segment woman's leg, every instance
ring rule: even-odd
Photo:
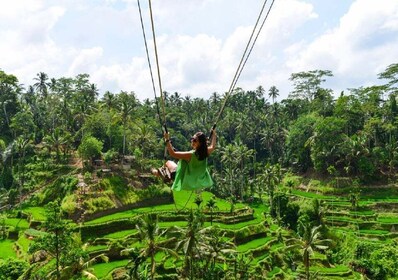
[[[177,168],[177,164],[173,161],[170,160],[166,161],[165,165],[168,169],[170,172],[171,173],[175,172]]]

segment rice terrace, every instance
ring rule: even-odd
[[[265,48],[259,32],[271,34],[268,25],[283,29],[288,20],[278,21],[271,15],[280,13],[283,5],[303,14],[310,4],[302,0],[280,0],[279,9],[276,1],[265,1],[249,28],[236,29],[248,36],[238,42],[244,56],[232,59],[239,68],[226,74],[216,67],[221,79],[234,77],[229,87],[221,92],[209,90],[206,97],[185,95],[171,88],[172,70],[162,65],[162,59],[173,61],[175,68],[182,67],[187,76],[200,72],[199,62],[206,59],[206,54],[199,54],[187,64],[199,64],[194,71],[173,56],[165,55],[169,43],[167,35],[156,35],[155,30],[164,30],[167,23],[179,30],[173,22],[185,21],[187,16],[164,18],[166,2],[175,6],[174,0],[152,1],[145,2],[137,0],[132,8],[130,1],[104,1],[103,12],[114,6],[119,13],[126,4],[128,13],[116,17],[122,21],[134,11],[143,56],[133,62],[145,65],[146,87],[152,89],[150,97],[138,98],[141,83],[132,83],[128,90],[98,89],[98,68],[119,83],[124,76],[139,80],[142,74],[120,71],[117,77],[103,67],[87,67],[87,71],[74,73],[72,67],[61,76],[49,74],[54,68],[44,67],[31,77],[31,84],[21,83],[23,72],[8,70],[7,61],[0,57],[0,280],[78,279],[137,280],[157,279],[254,280],[260,279],[379,280],[398,279],[398,63],[389,57],[383,66],[378,65],[374,83],[368,80],[352,88],[348,78],[341,76],[342,67],[329,70],[333,64],[315,63],[316,67],[291,72],[285,82],[290,83],[292,89],[280,88],[268,80],[251,88],[247,76],[261,71],[253,66],[262,55],[272,62],[275,58]],[[392,20],[383,25],[383,38],[397,21],[393,12]],[[300,43],[282,50],[288,54],[300,50]],[[398,4],[381,0],[380,10],[385,6],[398,9]],[[216,6],[219,0],[196,4],[198,9],[210,4]],[[332,79],[338,79],[341,90],[329,86]],[[213,61],[218,58],[227,64],[228,58],[207,54]],[[351,5],[350,13],[366,0],[359,0]],[[224,47],[222,53],[237,52],[235,47]],[[180,1],[177,6],[191,7],[191,2]],[[88,2],[78,7],[82,12],[93,3]],[[243,20],[242,14],[235,12],[236,21]],[[389,55],[393,48],[376,52]],[[57,15],[72,16],[54,8]],[[341,17],[340,25],[346,24],[347,17]],[[24,8],[36,9],[37,2]],[[190,40],[186,35],[180,48]],[[202,52],[191,45],[192,53]],[[122,52],[124,46],[113,46]],[[77,36],[78,41],[90,40]]]

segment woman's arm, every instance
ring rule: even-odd
[[[166,133],[165,132],[164,137],[166,144],[167,149],[170,156],[176,159],[190,161],[192,154],[191,152],[176,152],[173,148],[168,133]]]
[[[211,134],[212,134],[211,142],[209,146],[208,147],[208,153],[209,155],[215,150],[216,146],[216,138],[217,138],[216,134],[216,130],[214,129],[213,129]]]

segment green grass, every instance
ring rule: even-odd
[[[38,221],[45,221],[46,219],[46,211],[44,207],[26,207],[28,208],[24,208],[23,211],[24,212],[28,214],[32,215],[33,220]]]
[[[328,195],[328,196],[320,194],[313,193],[311,192],[307,192],[299,190],[292,190],[292,194],[298,196],[304,197],[306,198],[310,198],[314,199],[315,198],[319,200],[332,200],[337,199],[335,198],[337,197]]]
[[[389,231],[383,230],[372,230],[362,229],[364,230],[359,230],[360,233],[363,234],[381,235],[385,235],[390,233]]]
[[[191,191],[174,191],[173,194],[177,210],[186,209],[196,209],[197,205],[194,203],[196,196],[196,192],[192,193]],[[221,211],[229,211],[231,208],[231,203],[223,199],[215,198],[217,208]],[[206,208],[207,203],[214,195],[209,192],[203,191],[201,194],[203,201],[201,204],[201,208]],[[241,203],[235,204],[235,209],[241,209],[247,206]]]
[[[87,252],[94,252],[103,250],[108,249],[108,245],[92,245],[94,246],[90,246],[87,248]]]
[[[24,234],[21,234],[18,239],[17,242],[21,247],[24,252],[27,252],[32,241],[27,238]]]
[[[236,250],[239,252],[245,252],[252,249],[258,248],[266,244],[273,239],[275,238],[271,236],[266,236],[268,237],[259,238],[237,246]]]
[[[106,238],[117,239],[121,239],[133,234],[137,232],[136,230],[131,230],[131,229],[129,230],[125,230],[112,233],[108,234],[102,237]]]
[[[94,274],[99,278],[97,279],[102,279],[104,278],[111,272],[115,269],[121,267],[123,267],[130,261],[126,259],[127,260],[120,260],[112,262],[95,264],[93,267],[94,271]]]
[[[8,218],[5,220],[5,224],[8,226],[10,226],[16,229],[24,229],[22,230],[29,228],[29,224],[27,220],[23,219],[15,218]]]
[[[333,267],[321,267],[313,266],[315,267],[310,267],[310,271],[317,271],[321,274],[325,275],[326,274],[331,274],[346,273],[351,271],[347,266],[341,265],[337,265]]]
[[[349,214],[351,215],[366,216],[371,216],[375,214],[375,212],[371,210],[364,210],[362,211],[350,211]]]
[[[157,205],[152,207],[148,207],[133,209],[109,215],[90,221],[86,222],[87,225],[104,223],[110,221],[130,218],[140,214],[155,212],[168,211],[177,211],[193,209],[197,209],[197,206],[194,202],[196,195],[195,193],[184,191],[174,192],[174,197],[176,204],[171,204]],[[222,199],[217,198],[216,203],[218,210],[225,211],[229,211],[231,207],[230,203]],[[203,201],[201,205],[205,209],[207,201],[214,195],[208,192],[203,192],[202,197]],[[246,206],[240,203],[235,205],[235,209],[240,209]]]
[[[394,216],[386,215],[380,215],[377,220],[378,222],[386,224],[398,224],[398,219],[397,215],[394,214]]]
[[[11,240],[5,239],[7,240],[0,240],[0,259],[15,258],[17,257],[16,253],[13,248],[14,244],[15,243]]]

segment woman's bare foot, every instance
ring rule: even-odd
[[[155,176],[160,176],[158,169],[152,168],[151,171],[151,173]]]

